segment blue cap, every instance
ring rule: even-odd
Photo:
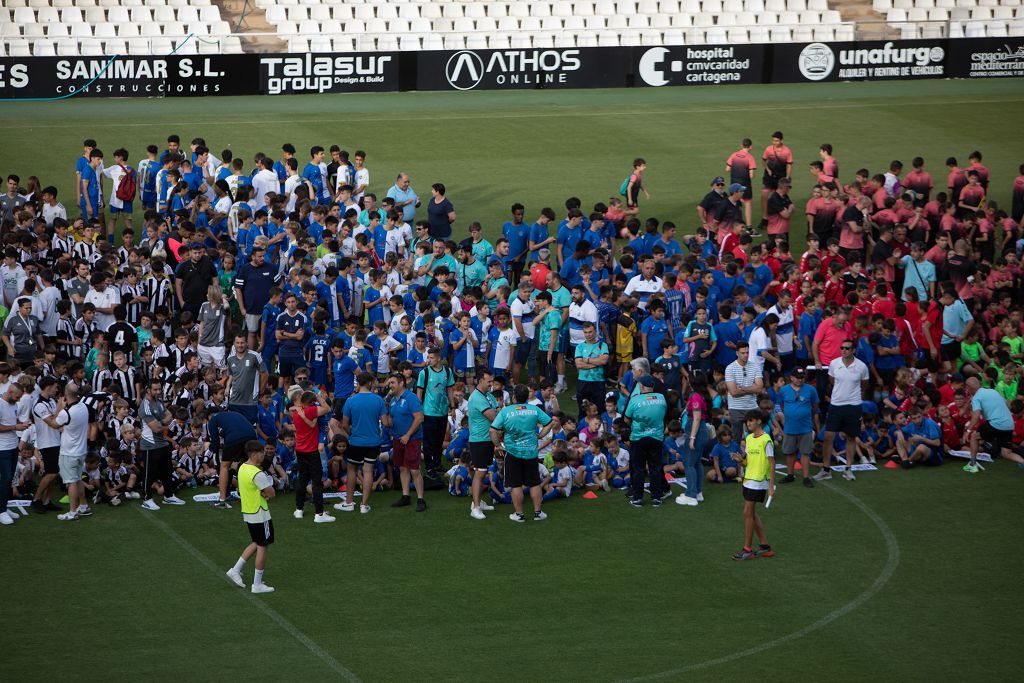
[[[656,383],[654,378],[649,375],[645,375],[638,380],[640,385],[649,388],[653,388]]]
[[[739,183],[732,183],[729,187],[729,193],[744,192],[747,190],[747,187]]]
[[[711,184],[714,185],[720,184],[724,184],[725,182],[725,178],[721,176],[716,176],[713,180]]]

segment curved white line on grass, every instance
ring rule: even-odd
[[[900,561],[900,547],[894,534],[884,520],[859,498],[845,490],[830,484],[823,485],[846,498],[862,511],[877,526],[885,541],[888,552],[888,559],[882,571],[867,589],[850,602],[825,615],[816,621],[798,630],[742,651],[667,671],[628,679],[619,683],[627,683],[660,679],[724,664],[760,653],[811,634],[859,607],[877,594],[892,577]]]
[[[332,671],[351,683],[361,683],[359,678],[313,641],[309,637],[262,600],[258,599],[246,589],[242,589],[241,594],[286,632],[327,665]],[[156,516],[139,510],[141,515],[159,528],[201,564],[226,582],[225,574],[216,564],[184,538]]]

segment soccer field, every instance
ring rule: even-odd
[[[69,525],[35,513],[0,532],[5,586],[2,670],[12,681],[69,678],[92,680],[363,680],[732,680],[754,676],[770,680],[1007,680],[1020,678],[1015,646],[1022,601],[1020,523],[1024,471],[1001,461],[970,477],[953,461],[941,468],[864,472],[856,481],[782,487],[763,519],[777,557],[736,564],[729,559],[743,541],[739,486],[706,486],[707,502],[694,510],[673,505],[632,509],[618,492],[551,503],[544,523],[512,524],[501,507],[481,523],[468,518],[468,501],[432,492],[426,514],[389,508],[397,493],[375,494],[370,515],[342,514],[333,526],[292,519],[291,495],[270,502],[277,533],[265,578],[278,592],[254,597],[223,576],[248,539],[240,513],[197,504],[150,513],[130,503]],[[806,168],[822,142],[833,144],[844,181],[860,166],[881,173],[891,160],[924,156],[938,187],[945,183],[944,158],[980,149],[993,177],[991,196],[1004,207],[1024,152],[1020,129],[1024,80],[734,86],[664,89],[492,92],[146,100],[71,100],[48,103],[0,103],[0,170],[57,185],[71,215],[75,162],[83,138],[94,137],[107,155],[124,145],[135,163],[147,143],[162,146],[168,134],[205,138],[215,153],[228,146],[249,163],[258,150],[276,158],[284,141],[301,150],[315,144],[367,150],[373,190],[382,196],[398,171],[408,172],[421,197],[433,182],[445,182],[458,214],[457,237],[476,219],[493,240],[514,201],[525,203],[529,221],[546,205],[561,215],[565,197],[580,196],[586,208],[615,194],[635,155],[647,157],[650,201],[642,204],[642,214],[675,221],[683,234],[696,227],[694,208],[743,136],[753,138],[758,155],[778,128],[795,154],[793,201],[802,207],[813,181]],[[794,220],[794,252],[802,246],[802,222]]]

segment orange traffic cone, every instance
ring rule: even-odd
[[[794,469],[797,470],[801,470],[803,469],[801,464],[798,460],[795,464]]]
[[[338,490],[341,492],[346,492],[347,490],[346,485],[342,485]]]
[[[665,476],[666,480],[670,482],[674,481],[675,477],[670,473],[666,473]]]
[[[898,462],[891,459],[886,462],[884,466],[885,469],[897,469],[901,467]]]
[[[582,498],[590,500],[597,499],[598,495],[594,492],[593,491],[589,491],[582,496]]]

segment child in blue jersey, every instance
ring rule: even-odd
[[[360,329],[356,334],[350,351],[360,371],[375,372],[375,365],[374,355],[368,341],[368,332],[364,329]]]
[[[475,362],[477,342],[476,336],[471,326],[471,317],[468,313],[464,312],[457,315],[458,326],[450,333],[449,341],[453,352],[454,372],[457,377],[466,381],[467,385],[472,383],[475,372]]]
[[[625,488],[628,492],[631,479],[630,455],[628,451],[620,446],[619,438],[612,434],[605,435],[605,446],[612,471],[611,482],[613,487],[620,489]]]
[[[328,371],[330,361],[330,356],[329,352],[333,338],[328,334],[325,322],[319,320],[313,323],[313,334],[306,343],[305,348],[308,366],[310,370],[310,382],[319,387],[327,387]]]
[[[494,461],[488,469],[487,476],[488,488],[492,501],[497,504],[511,504],[511,490],[505,487],[502,474],[504,470],[505,453],[501,452],[496,452],[494,456]]]
[[[276,451],[276,456],[279,460],[281,465],[289,474],[292,484],[297,477],[296,459],[295,450],[295,435],[293,429],[289,428],[281,431],[280,439],[278,441]]]
[[[156,183],[156,176],[160,169],[157,156],[159,149],[154,145],[149,145],[146,150],[147,158],[139,162],[137,173],[137,181],[143,209],[148,210],[155,209],[157,200]]]
[[[735,480],[739,473],[739,468],[736,459],[740,453],[739,443],[733,441],[731,429],[728,425],[721,425],[717,431],[718,443],[712,448],[711,453],[713,468],[708,471],[707,478],[709,482],[723,483]]]
[[[454,463],[467,451],[469,442],[468,416],[464,415],[460,422],[460,426],[455,432],[445,450],[445,458]]]
[[[262,442],[267,443],[278,438],[279,432],[277,425],[277,418],[272,405],[272,392],[268,389],[264,389],[259,398],[258,412],[256,428],[258,436]]]
[[[665,318],[665,306],[660,300],[654,300],[647,307],[648,316],[643,322],[640,327],[642,343],[644,350],[644,354],[650,361],[654,361],[661,352],[661,342],[668,333],[668,324]]]
[[[458,461],[445,475],[448,482],[448,491],[450,495],[460,497],[469,496],[471,475],[469,469],[471,465],[471,459],[468,453],[464,453],[460,456]]]
[[[682,428],[680,420],[672,420],[667,424],[668,437],[663,440],[663,470],[667,477],[685,477],[684,455],[680,443],[680,437],[682,437]]]
[[[265,363],[269,366],[271,361],[277,354],[279,344],[276,338],[276,329],[278,316],[284,311],[280,306],[282,298],[282,290],[277,286],[270,288],[270,299],[265,305],[261,314],[260,352]]]
[[[864,414],[862,421],[862,429],[860,434],[856,440],[856,445],[857,451],[863,462],[874,464],[876,463],[876,452],[879,447],[882,440],[876,427],[876,419],[874,415],[870,414]]]
[[[611,487],[608,478],[608,461],[603,451],[604,443],[603,437],[597,436],[592,438],[584,454],[581,465],[577,468],[576,477],[576,483],[592,491],[601,488],[608,492]]]
[[[368,324],[372,326],[376,321],[386,321],[387,303],[390,296],[390,292],[384,283],[384,271],[375,269],[369,272],[369,283],[364,292],[363,304],[366,311]]]

